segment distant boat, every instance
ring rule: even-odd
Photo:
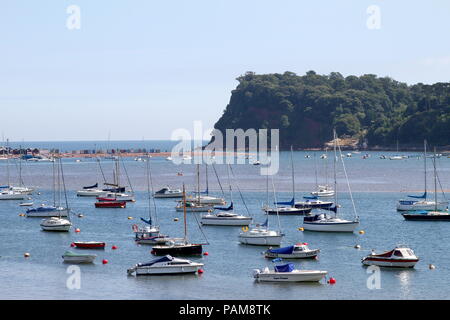
[[[167,254],[165,257],[159,258],[147,263],[138,264],[131,268],[127,270],[128,275],[136,274],[136,276],[149,275],[163,275],[184,274],[197,273],[204,265],[204,264],[190,261],[192,260],[175,258]]]
[[[166,187],[162,189],[156,192],[155,192],[153,196],[156,198],[181,198],[183,197],[182,190],[178,189],[171,189],[170,187]]]
[[[69,220],[58,217],[50,217],[52,218],[45,219],[40,223],[41,228],[45,231],[63,232],[67,232],[71,229],[72,224]]]
[[[106,243],[104,242],[91,241],[89,242],[74,242],[74,246],[77,248],[84,249],[105,249]]]
[[[126,208],[126,201],[100,201],[95,203],[95,207],[98,208]]]
[[[437,198],[437,175],[435,157],[433,161],[434,165],[435,197],[434,201],[427,200],[428,193],[427,178],[427,143],[425,140],[424,143],[424,194],[419,196],[415,195],[409,195],[408,197],[412,199],[404,200],[399,200],[397,204],[397,211],[442,211],[447,209],[449,204],[447,200],[439,202]],[[423,217],[422,215],[418,218]]]

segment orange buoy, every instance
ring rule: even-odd
[[[105,259],[102,261],[103,265],[105,265],[109,263],[109,261]]]

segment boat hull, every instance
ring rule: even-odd
[[[254,277],[255,277],[256,281],[261,282],[320,282],[329,273],[325,271],[301,271],[299,272],[282,273],[276,272],[260,273],[256,273]]]
[[[80,197],[97,197],[106,196],[107,192],[100,190],[93,190],[89,191],[85,190],[79,190],[81,191],[77,191],[77,196]]]
[[[88,264],[93,263],[97,256],[95,255],[83,255],[81,256],[63,256],[64,261],[65,263],[78,264]]]
[[[381,267],[400,268],[414,268],[415,266],[419,261],[419,259],[402,260],[400,259],[392,259],[372,258],[368,257],[368,258],[363,259],[362,263],[366,266],[372,266],[372,265]]]
[[[432,202],[416,202],[412,204],[400,204],[400,202],[397,206],[397,211],[431,211],[436,210],[436,206],[434,201]],[[449,203],[447,202],[438,202],[437,207],[437,211],[442,211],[447,209]]]
[[[405,220],[416,221],[450,221],[450,214],[435,215],[419,214],[403,214],[403,218],[404,216]]]
[[[291,210],[265,210],[265,212],[269,215],[282,215],[286,216],[295,215],[308,215],[312,212],[312,208],[294,208]]]
[[[74,244],[76,248],[83,249],[105,249],[106,244],[101,242],[84,243],[76,242]]]
[[[192,264],[194,265],[186,266],[179,266],[153,267],[137,267],[135,273],[136,271],[136,276],[153,275],[167,275],[188,274],[192,274],[197,273],[199,269],[204,265],[201,264]]]
[[[239,242],[242,244],[250,245],[267,246],[280,246],[283,236],[279,235],[275,236],[250,236],[242,235],[242,233],[239,237]]]
[[[23,200],[27,199],[27,195],[22,193],[6,193],[4,194],[0,194],[0,200]]]
[[[323,223],[317,222],[319,223],[304,222],[303,227],[305,231],[329,232],[354,232],[357,227],[358,227],[359,223],[360,222],[356,222],[334,223]]]
[[[125,201],[117,202],[109,202],[105,201],[103,202],[99,202],[95,203],[95,207],[98,208],[126,208],[126,203]]]
[[[202,225],[219,226],[249,226],[252,222],[252,218],[235,218],[215,217],[202,217],[201,222]]]
[[[201,245],[184,245],[186,246],[179,245],[181,246],[175,245],[177,246],[156,246],[152,248],[152,254],[157,255],[155,256],[164,255],[176,256],[195,255],[201,255],[203,252],[203,246]]]
[[[265,253],[265,257],[269,259],[281,258],[284,259],[312,259],[316,258],[319,254],[321,250],[310,250],[312,251],[305,252],[301,252],[289,254],[283,254],[267,252]]]
[[[61,209],[63,210],[42,211],[27,211],[26,216],[29,217],[45,218],[46,217],[68,217],[68,210],[66,209]]]

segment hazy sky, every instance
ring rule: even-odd
[[[49,1],[1,0],[0,8],[0,132],[12,140],[106,140],[110,131],[112,140],[169,139],[175,128],[192,129],[194,120],[202,120],[205,127],[212,127],[222,114],[237,83],[235,78],[247,71],[270,73],[289,71],[303,74],[310,69],[324,75],[336,70],[344,75],[372,73],[412,84],[417,82],[430,83],[450,80],[450,1],[350,0],[331,1],[271,0],[180,0],[176,1],[128,0],[57,0]],[[81,30],[69,30],[66,25],[69,5],[77,5],[81,11]],[[380,8],[380,29],[368,29],[367,20],[374,15],[366,11],[372,4]]]

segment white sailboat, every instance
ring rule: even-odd
[[[27,193],[22,190],[17,190],[17,188],[11,186],[10,181],[10,170],[9,147],[7,142],[6,147],[6,159],[7,163],[6,163],[7,185],[5,186],[1,186],[0,189],[0,200],[25,200],[27,197]]]
[[[51,217],[48,219],[43,219],[40,225],[43,230],[47,231],[68,232],[72,225],[69,214],[70,210],[68,204],[67,194],[66,191],[64,177],[61,158],[58,157],[57,177],[57,183],[59,193],[61,190],[61,182],[64,190],[65,201],[68,219],[63,219],[61,214],[57,217]]]
[[[242,233],[239,234],[239,242],[243,244],[251,245],[274,246],[280,246],[284,235],[281,231],[281,226],[279,216],[277,213],[278,223],[279,230],[271,230],[269,227],[269,216],[263,225],[257,225],[253,229],[248,230],[248,228],[244,229]],[[275,204],[277,202],[276,199],[275,190],[272,177],[272,184],[274,191]],[[267,199],[267,203],[269,203],[269,199]]]
[[[66,206],[65,208],[61,203],[62,199],[61,180],[60,174],[61,172],[59,167],[57,167],[55,162],[52,162],[53,174],[53,205],[47,205],[43,204],[38,207],[32,207],[26,211],[26,217],[40,217],[45,218],[56,217],[60,218],[69,216],[69,208]],[[58,160],[61,161],[61,159]]]
[[[425,139],[424,144],[424,194],[420,196],[411,195],[407,196],[412,199],[407,199],[399,200],[397,204],[397,211],[431,211],[433,210],[438,211],[442,211],[447,209],[449,202],[447,201],[438,201],[436,196],[434,201],[426,199],[428,195],[427,176],[427,143]],[[435,189],[435,194],[437,191]]]
[[[347,182],[355,216],[355,220],[348,220],[342,219],[337,217],[338,208],[337,191],[337,181],[336,166],[338,157],[337,156],[337,136],[334,130],[334,183],[336,192],[335,193],[335,206],[327,210],[334,211],[334,216],[326,213],[320,213],[310,217],[305,217],[303,224],[304,230],[312,231],[331,232],[353,232],[359,224],[359,218],[357,214],[356,209],[351,191],[345,166],[344,161],[342,157],[340,157],[343,167]],[[341,150],[339,145],[339,154],[342,155]]]
[[[219,212],[213,213],[211,212],[206,215],[203,215],[201,219],[201,225],[228,226],[249,226],[253,219],[251,216],[245,216],[234,212],[234,208],[233,193],[232,186],[230,178],[230,165],[228,165],[227,168],[228,177],[230,189],[230,193],[231,205],[227,208],[215,208],[215,210]]]
[[[198,193],[196,196],[192,196],[187,198],[187,202],[194,202],[201,205],[225,205],[226,203],[225,199],[222,197],[216,197],[209,195],[209,183],[208,170],[208,166],[207,164],[205,168],[206,174],[206,191],[201,193],[199,188],[197,192]],[[200,183],[198,179],[198,181],[198,186]],[[199,173],[199,167],[198,169],[198,175]]]
[[[317,162],[316,153],[314,153],[315,169],[316,186],[316,190],[312,192],[311,193],[312,196],[317,197],[332,197],[336,194],[332,187],[328,185],[328,156],[329,155],[325,154],[320,157],[325,160],[325,185],[320,185],[318,181],[318,173]]]
[[[135,225],[133,226],[133,230],[135,234],[135,239],[136,243],[141,244],[162,244],[166,243],[170,239],[165,235],[160,234],[160,228],[157,222],[157,206],[155,200],[153,199],[154,212],[156,225],[153,223],[151,205],[152,207],[152,201],[150,195],[153,189],[153,185],[150,167],[150,159],[151,158],[147,157],[146,166],[147,187],[148,199],[148,204],[149,218],[148,220],[141,218],[141,220],[146,224],[142,227]]]
[[[181,201],[179,201],[176,207],[176,212],[184,212],[185,210],[188,212],[210,212],[214,211],[214,203],[206,203],[202,202],[202,198],[200,190],[200,167],[197,163],[197,189],[196,196],[187,197]],[[224,200],[223,201],[218,204],[224,204]]]

